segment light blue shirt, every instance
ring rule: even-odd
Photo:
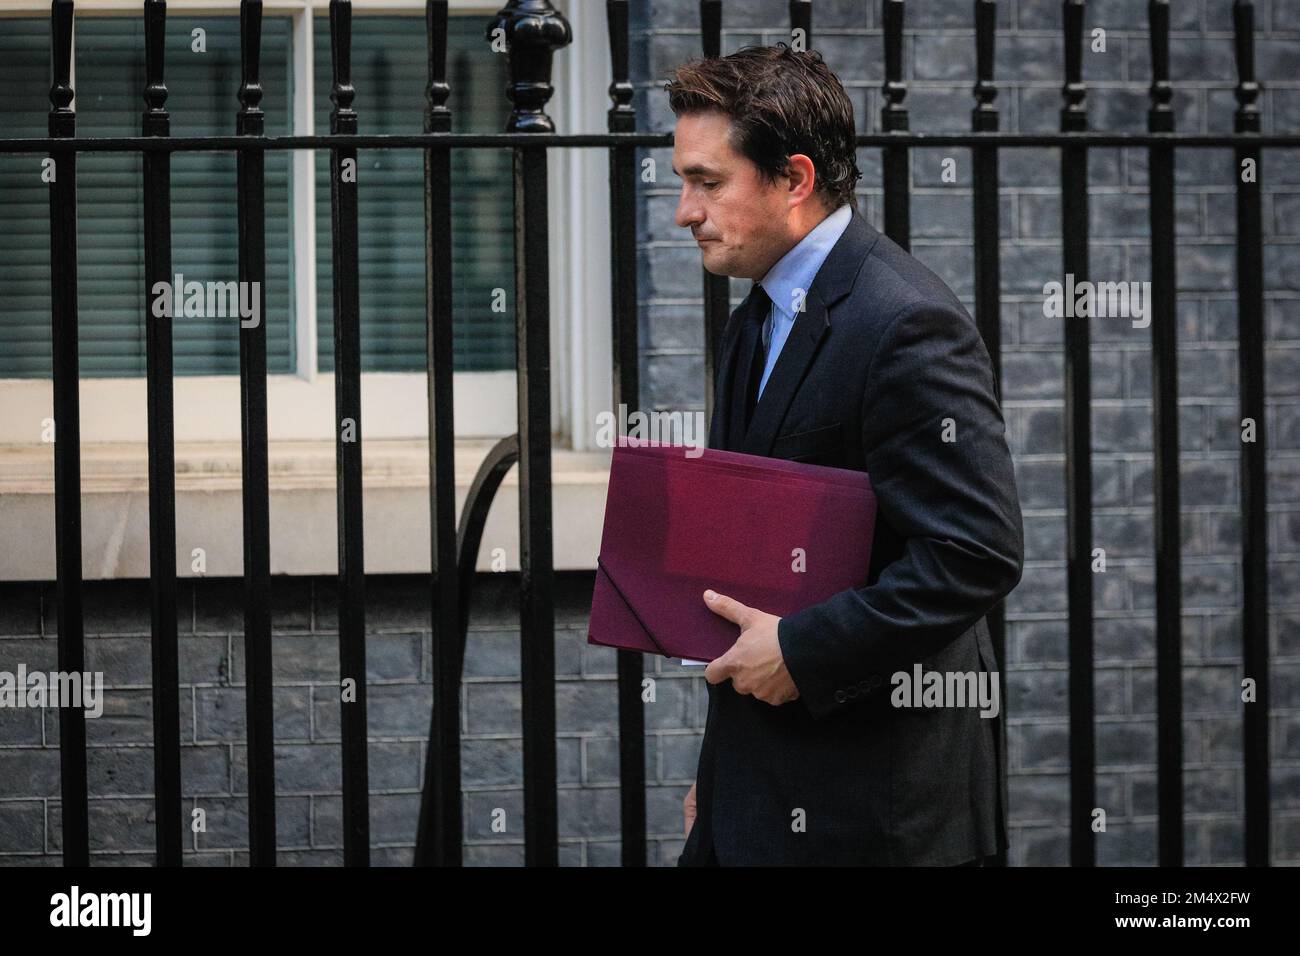
[[[817,273],[832,249],[851,221],[852,208],[847,202],[824,219],[778,261],[759,282],[773,303],[767,321],[770,325],[770,339],[764,371],[759,386],[760,397],[794,324],[796,309],[806,310],[805,299]]]

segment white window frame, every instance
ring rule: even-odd
[[[551,151],[548,165],[551,304],[552,435],[558,447],[593,450],[596,416],[612,404],[607,150],[566,148]],[[333,437],[334,378],[317,368],[315,202],[314,150],[294,150],[292,164],[293,177],[296,368],[293,373],[268,375],[269,437],[272,441],[319,440]],[[573,0],[565,11],[577,41],[557,54],[554,64],[555,95],[547,107],[560,133],[605,133],[610,67],[603,3]],[[368,439],[427,439],[427,375],[423,372],[367,372],[362,375],[362,433]],[[176,376],[173,378],[176,442],[239,441],[239,375]],[[84,378],[80,379],[82,442],[147,442],[145,377]],[[457,372],[454,381],[454,427],[458,438],[495,438],[516,431],[516,372]],[[295,84],[291,124],[296,135],[314,132],[313,19],[329,0],[266,0],[263,16],[291,16]],[[0,402],[10,413],[0,417],[0,445],[41,442],[41,423],[52,407],[51,379],[0,379]],[[424,0],[353,0],[354,14],[424,14]],[[140,0],[78,0],[76,14],[141,16]],[[238,15],[238,2],[168,0],[169,13]],[[0,16],[49,16],[49,4],[37,0],[0,0]],[[486,19],[502,7],[500,1],[450,0],[451,15],[482,14]]]

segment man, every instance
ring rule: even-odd
[[[748,297],[729,319],[720,346],[710,447],[869,472],[879,504],[869,581],[783,619],[707,590],[701,600],[740,628],[735,646],[706,667],[710,707],[695,781],[685,801],[687,840],[678,865],[813,864],[972,865],[1005,848],[1005,766],[999,721],[975,704],[903,708],[894,675],[935,672],[998,682],[986,615],[1019,581],[1023,562],[1021,516],[989,356],[967,311],[936,275],[868,224],[857,211],[854,114],[843,87],[818,56],[779,45],[691,63],[676,70],[666,89],[676,118],[673,169],[684,181],[675,223],[692,231],[708,272],[755,280]]]

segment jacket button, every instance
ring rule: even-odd
[[[847,699],[845,692],[842,690],[835,690],[835,700],[839,703],[844,703]]]

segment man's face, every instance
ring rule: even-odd
[[[700,248],[705,270],[715,274],[759,280],[790,247],[789,234],[790,195],[780,178],[774,184],[764,181],[757,166],[732,148],[729,140],[730,118],[718,111],[681,115],[676,122],[672,170],[684,181],[675,220],[677,226],[690,229]]]

